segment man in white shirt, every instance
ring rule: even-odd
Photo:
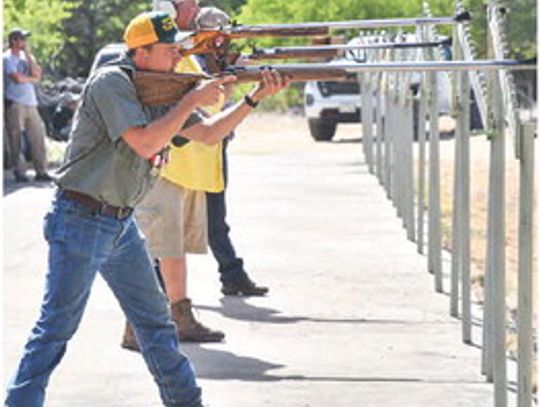
[[[10,48],[3,53],[4,79],[4,96],[6,129],[9,141],[13,164],[15,180],[20,183],[28,181],[20,155],[23,130],[26,130],[31,150],[32,162],[36,172],[35,181],[50,181],[51,178],[46,171],[46,153],[44,140],[45,134],[45,127],[37,109],[38,104],[36,95],[35,84],[40,81],[42,71],[31,52],[27,42],[30,32],[19,28],[15,28],[10,31],[8,38]]]

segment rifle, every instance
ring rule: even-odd
[[[278,47],[263,49],[255,48],[251,54],[241,56],[244,58],[252,61],[286,59],[330,59],[339,56],[343,56],[346,51],[352,51],[386,49],[423,48],[435,47],[445,45],[451,45],[451,39],[446,39],[441,41],[427,42],[384,42],[363,44],[349,45],[340,44],[336,45],[295,46],[289,47]]]
[[[236,83],[257,82],[261,80],[261,72],[264,67],[260,66],[254,67],[232,66],[219,73],[211,75],[203,73],[164,73],[149,71],[134,71],[132,76],[139,99],[143,105],[153,106],[171,104],[179,101],[183,95],[193,88],[201,81],[217,78],[228,75],[234,75],[237,79]],[[354,74],[339,68],[333,68],[327,65],[319,67],[310,66],[290,68],[286,67],[274,67],[280,74],[294,82],[304,82],[314,80],[332,80],[341,81],[354,78]]]
[[[412,18],[359,20],[324,22],[316,22],[285,24],[245,25],[234,24],[230,26],[217,29],[204,29],[193,33],[181,43],[182,48],[180,52],[183,56],[212,53],[225,54],[232,39],[250,39],[262,37],[294,37],[317,36],[327,36],[333,29],[371,29],[389,27],[416,26],[423,25],[447,25],[461,23],[471,20],[472,16],[469,12],[465,11],[454,16],[448,17],[430,17]]]
[[[355,78],[357,73],[367,72],[396,71],[454,71],[507,69],[514,70],[536,70],[536,64],[528,61],[510,60],[479,60],[477,61],[422,61],[418,62],[406,61],[373,63],[299,64],[287,64],[267,66],[231,66],[218,74],[210,75],[202,73],[188,74],[149,72],[151,71],[135,71],[132,76],[140,102],[148,106],[170,104],[178,102],[184,94],[196,86],[199,81],[230,75],[236,76],[238,83],[251,82],[258,82],[261,78],[261,71],[265,68],[272,68],[292,82],[303,82],[315,80],[324,80],[343,81]]]

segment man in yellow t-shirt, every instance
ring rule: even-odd
[[[222,157],[221,155],[223,177],[225,186],[221,191],[213,191],[207,188],[206,197],[206,206],[208,217],[208,240],[212,253],[218,264],[218,270],[222,284],[221,292],[226,295],[261,296],[269,292],[267,287],[257,285],[249,276],[245,269],[243,259],[237,254],[230,236],[230,228],[226,220],[226,206],[227,162],[227,145],[234,135],[232,134],[221,141]],[[215,7],[205,7],[200,10],[196,19],[196,26],[200,29],[212,29],[216,27],[223,27],[230,24],[230,20],[227,14]],[[235,61],[236,65],[242,61]]]
[[[208,240],[208,233],[206,203],[206,191],[221,192],[224,187],[221,158],[221,143],[209,145],[192,140],[181,146],[171,146],[167,165],[163,167],[156,185],[141,204],[136,213],[137,219],[147,238],[150,251],[155,258],[159,258],[159,267],[164,287],[170,301],[173,318],[177,325],[180,341],[193,342],[218,342],[224,339],[224,333],[207,327],[197,320],[192,311],[192,304],[187,292],[187,272],[186,253],[207,254]],[[192,73],[202,71],[194,56],[181,59],[175,70],[180,73]],[[207,110],[220,111],[222,103]]]
[[[155,257],[159,257],[159,270],[165,289],[170,301],[173,318],[178,326],[180,341],[201,342],[219,342],[225,337],[223,332],[208,328],[195,319],[192,310],[192,303],[187,294],[187,272],[186,253],[207,254],[208,234],[205,191],[219,192],[223,190],[224,184],[221,168],[221,143],[210,145],[191,141],[181,146],[171,146],[167,165],[162,169],[159,181],[155,188],[138,212],[138,217],[146,224],[154,225],[145,229],[151,251]],[[199,10],[198,0],[184,0],[175,2],[176,21],[181,31],[190,29]],[[178,74],[203,72],[195,56],[181,59],[175,70]],[[162,208],[160,215],[163,225],[159,227],[159,221],[151,219],[155,208]],[[223,104],[222,100],[218,105],[207,108],[209,114],[220,111]],[[162,204],[164,200],[167,204],[164,212]]]
[[[178,327],[180,341],[210,342],[219,341],[225,337],[222,332],[209,329],[196,320],[193,315],[191,301],[187,296],[185,253],[205,253],[208,245],[207,238],[206,191],[221,192],[224,186],[222,169],[220,140],[212,139],[203,144],[192,141],[180,147],[172,147],[169,157],[169,162],[153,188],[138,208],[136,214],[138,223],[146,236],[150,252],[154,258],[159,258],[161,273],[165,290],[171,304],[171,314]],[[208,119],[182,130],[180,134],[190,138],[190,132],[200,131],[202,126],[216,127],[229,132],[248,115],[252,108],[263,98],[274,94],[288,85],[275,71],[265,71],[261,82],[242,100],[214,117]],[[181,0],[175,2],[176,6],[177,22],[183,23],[180,28],[186,30],[191,24],[199,9],[197,0]],[[130,328],[126,325],[126,330],[122,343],[123,347],[134,350],[138,350],[137,342]],[[189,72],[198,69],[194,58],[184,58],[176,71]],[[221,106],[217,106],[217,111],[221,110]]]

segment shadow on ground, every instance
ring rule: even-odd
[[[285,365],[268,362],[257,358],[244,356],[239,356],[229,351],[206,348],[199,344],[182,344],[182,350],[191,360],[195,368],[198,378],[221,380],[239,380],[259,382],[264,381],[278,381],[284,379],[279,376],[268,374],[268,371],[284,367]]]
[[[397,382],[408,383],[412,382],[451,383],[453,380],[386,376],[316,376],[296,375],[271,373],[270,370],[285,368],[285,365],[266,361],[252,357],[240,356],[228,351],[211,348],[211,349],[199,344],[182,344],[182,349],[194,365],[197,377],[201,379],[224,380],[238,380],[250,382],[302,381],[311,382],[389,383]],[[473,384],[477,381],[469,381]]]
[[[264,307],[259,307],[248,303],[244,297],[223,297],[220,301],[223,306],[194,305],[195,308],[219,313],[223,316],[229,318],[243,321],[282,324],[302,322],[343,323],[374,324],[401,324],[406,325],[418,323],[423,323],[419,321],[388,319],[346,318],[325,318],[301,316],[291,316],[281,315],[282,313],[275,309]]]

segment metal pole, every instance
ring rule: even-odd
[[[406,136],[403,128],[406,124],[406,119],[404,116],[404,109],[400,100],[396,100],[395,110],[396,108],[396,124],[399,124],[400,131],[396,133],[395,151],[396,151],[395,169],[398,198],[396,202],[398,214],[401,218],[402,227],[406,227],[406,220],[404,208],[405,200],[405,182],[406,184],[405,175],[405,153],[404,144]],[[400,84],[401,94],[403,91],[403,83]],[[402,82],[404,78],[400,78]]]
[[[461,219],[463,215],[460,211],[462,198],[460,184],[460,179],[459,175],[462,164],[462,154],[460,141],[463,137],[462,133],[464,129],[461,125],[465,100],[458,97],[460,88],[460,72],[454,72],[452,78],[452,102],[456,123],[454,143],[455,144],[454,163],[452,218],[452,248],[450,286],[450,315],[456,317],[459,315],[458,307],[459,297],[459,291],[461,255],[461,237],[462,232],[461,228],[462,224]],[[461,60],[462,56],[459,43],[455,42],[453,45],[454,52],[454,58]],[[456,31],[454,28],[454,37]]]
[[[490,75],[491,91],[489,100],[492,104],[493,114],[493,131],[491,141],[490,173],[492,173],[493,188],[490,188],[491,195],[489,198],[492,203],[492,228],[490,249],[492,258],[490,262],[491,266],[491,314],[493,318],[492,333],[493,378],[495,395],[495,407],[507,407],[506,336],[506,303],[505,280],[505,240],[506,236],[505,228],[505,125],[506,97],[503,93],[505,88],[499,72],[494,72]],[[501,55],[500,48],[502,44],[498,43],[500,37],[496,36],[491,23],[495,19],[498,10],[491,1],[488,7],[488,56],[494,56]]]
[[[430,138],[429,179],[429,206],[428,210],[429,226],[429,233],[430,249],[428,253],[428,259],[429,271],[435,275],[435,289],[438,293],[443,291],[442,272],[442,264],[441,260],[442,254],[441,229],[440,187],[440,160],[438,118],[437,73],[430,73],[429,77],[430,83],[431,98],[430,103]]]
[[[383,97],[383,93],[381,89],[381,80],[382,74],[376,74],[376,82],[378,86],[375,87],[376,107],[376,174],[378,178],[380,183],[383,183],[382,143],[383,135],[383,119],[382,110],[383,103],[382,99]]]
[[[403,113],[402,109],[403,83],[404,74],[400,72],[395,73],[396,83],[396,89],[394,97],[393,112],[395,130],[393,139],[394,155],[395,159],[393,169],[396,182],[394,183],[395,189],[394,201],[398,216],[401,217],[402,225],[405,226],[403,215],[403,150]]]
[[[417,252],[424,255],[424,230],[425,208],[425,199],[426,183],[425,184],[426,173],[426,100],[428,96],[427,89],[428,84],[426,74],[422,71],[420,82],[420,91],[418,103],[417,129],[418,153],[418,197],[417,206]],[[419,27],[418,31],[420,36],[420,40],[423,41],[427,39],[425,31],[425,27]],[[421,60],[425,60],[425,53],[423,50],[420,52]]]
[[[366,103],[367,95],[365,91],[367,73],[359,73],[357,76],[357,80],[359,88],[361,93],[360,97],[361,109],[362,138],[362,148],[366,164],[369,169],[369,158],[367,152],[367,139],[366,134],[367,132],[365,122],[365,110],[364,108]]]
[[[425,130],[426,118],[426,99],[427,95],[425,87],[427,81],[424,73],[422,75],[418,114],[418,137],[417,135],[418,143],[418,199],[417,232],[418,236],[417,241],[417,249],[420,254],[424,254],[424,227],[425,205],[425,193],[426,187],[425,183],[426,167],[426,134]]]
[[[489,177],[487,207],[488,212],[487,219],[486,264],[484,274],[484,298],[483,321],[483,336],[482,359],[482,373],[486,375],[486,380],[493,383],[493,298],[493,290],[492,286],[493,274],[493,255],[494,213],[492,196],[494,187],[494,175],[490,168]],[[493,121],[492,116],[489,121]]]
[[[404,73],[403,88],[402,109],[404,117],[403,123],[405,130],[403,134],[403,145],[404,153],[403,168],[404,212],[405,225],[407,232],[407,236],[410,241],[415,241],[415,209],[414,204],[415,200],[414,193],[414,159],[413,155],[414,141],[413,100],[411,89],[412,72]],[[402,59],[410,58],[410,55],[403,51]],[[416,31],[418,32],[418,26]]]
[[[373,152],[373,97],[371,80],[372,82],[372,73],[365,73],[362,77],[362,114],[363,134],[363,138],[365,138],[365,153],[369,171],[370,173],[374,173]]]
[[[387,192],[387,196],[390,200],[392,197],[393,181],[391,169],[392,163],[392,156],[391,141],[393,129],[392,114],[392,107],[391,109],[392,100],[391,93],[387,82],[385,90],[385,113],[384,136],[384,174],[385,180],[384,184]],[[389,81],[389,75],[386,75],[386,80]]]
[[[518,407],[532,407],[532,401],[533,373],[532,369],[533,351],[533,265],[533,222],[534,200],[534,148],[535,124],[529,123],[524,125],[521,132],[522,136],[520,168],[519,239],[518,246],[519,250],[518,261],[518,332]]]
[[[462,107],[461,103],[456,106],[457,122],[455,133],[454,148],[455,146],[454,161],[453,196],[452,213],[452,248],[451,265],[450,288],[450,315],[456,317],[459,315],[458,309],[460,272],[459,268],[461,252],[460,247],[461,232],[460,227],[460,219],[463,215],[460,213],[461,201],[461,190],[459,184],[460,180],[458,175],[462,164],[462,158],[461,143],[458,141],[463,137],[462,132],[462,126],[460,125],[462,113]],[[455,81],[452,81],[456,91]]]
[[[409,137],[407,141],[407,177],[408,181],[407,190],[407,199],[408,205],[407,209],[409,221],[409,225],[408,236],[410,241],[414,242],[416,238],[416,222],[414,209],[414,152],[413,154],[414,146],[414,126],[413,105],[412,94],[409,98],[408,108],[406,113],[408,118],[409,128]]]
[[[397,209],[398,216],[401,217],[400,205],[401,201],[401,196],[400,192],[401,184],[401,174],[398,169],[401,163],[400,156],[400,151],[397,146],[401,140],[401,131],[399,130],[401,126],[398,107],[398,91],[397,89],[391,92],[391,102],[390,106],[391,110],[389,112],[392,123],[392,133],[390,138],[392,155],[391,167],[392,175],[392,195],[394,207]],[[395,77],[395,87],[399,88],[399,79]]]
[[[460,246],[460,261],[459,268],[461,272],[462,280],[462,301],[461,305],[462,315],[462,338],[465,343],[472,343],[471,326],[472,322],[471,309],[471,287],[470,264],[470,223],[471,219],[470,206],[470,110],[471,106],[470,91],[470,80],[467,73],[461,73],[460,94],[461,102],[463,110],[460,123],[461,129],[460,134],[461,138],[457,141],[461,144],[461,165],[459,170],[460,202],[460,206],[459,211],[462,215],[460,219],[460,230],[461,238],[458,243]]]
[[[492,253],[493,259],[491,264],[493,272],[493,294],[492,298],[493,322],[493,360],[495,395],[495,407],[507,407],[507,401],[506,346],[506,312],[505,289],[505,168],[505,154],[504,107],[502,97],[502,88],[493,74],[494,88],[493,96],[494,114],[494,130],[491,142],[491,170],[493,174],[493,186],[491,199],[493,203],[493,214]]]

